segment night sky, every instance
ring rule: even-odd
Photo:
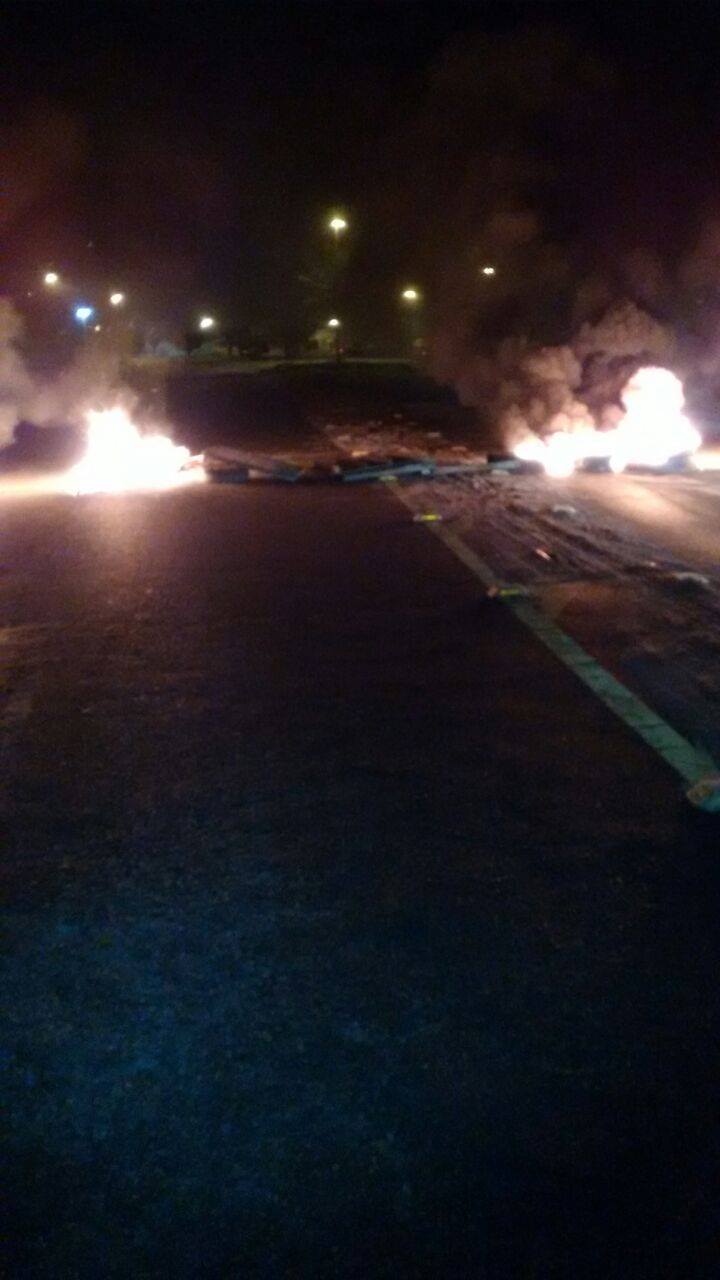
[[[225,323],[270,329],[307,321],[308,304],[299,275],[312,275],[326,248],[322,226],[325,210],[342,205],[354,223],[345,283],[347,309],[366,330],[383,324],[383,311],[400,281],[418,279],[446,307],[468,305],[453,284],[470,249],[498,251],[497,220],[531,213],[543,230],[543,297],[553,253],[560,273],[572,261],[573,279],[601,276],[610,288],[631,287],[612,274],[630,256],[655,255],[655,271],[667,276],[669,255],[688,255],[704,219],[720,216],[720,56],[720,22],[712,7],[693,6],[528,4],[342,4],[141,4],[65,6],[23,4],[5,12],[2,25],[4,195],[1,219],[4,287],[16,294],[48,264],[88,285],[120,284],[148,317],[182,326],[198,307],[216,308]],[[520,304],[507,294],[486,322],[511,325]],[[649,303],[669,307],[667,283]],[[564,52],[547,54],[547,40],[564,43]]]

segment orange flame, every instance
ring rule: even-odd
[[[136,490],[153,490],[174,487],[204,478],[201,469],[183,470],[190,459],[189,449],[175,444],[169,437],[160,434],[144,435],[133,422],[127,410],[121,406],[108,409],[89,411],[86,416],[88,425],[86,453],[64,478],[67,491],[74,494],[115,493]]]
[[[701,435],[685,414],[682,382],[669,369],[643,366],[626,384],[621,394],[625,413],[617,427],[604,431],[585,426],[576,432],[554,432],[545,439],[530,437],[516,446],[515,455],[520,459],[540,462],[549,476],[562,477],[570,476],[581,462],[594,458],[606,458],[611,470],[619,474],[629,466],[663,467],[674,457],[694,454],[702,445]]]

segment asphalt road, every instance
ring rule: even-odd
[[[682,560],[716,571],[718,563],[720,516],[720,472],[681,475],[624,474],[619,476],[578,474],[566,482],[568,493],[580,496],[588,504],[633,526],[642,537],[650,539]]]
[[[5,1275],[26,1277],[650,1277],[717,1274],[717,834],[687,811],[676,779],[574,682],[385,491],[205,487],[161,495],[13,500],[2,505],[2,951]]]

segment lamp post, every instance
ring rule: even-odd
[[[334,342],[334,349],[336,361],[340,361],[341,354],[340,347],[340,337],[341,321],[336,316],[329,319],[327,327],[331,330]]]
[[[414,355],[421,336],[420,331],[422,303],[422,294],[419,288],[411,284],[401,290],[400,299],[404,314],[403,323],[412,354]]]

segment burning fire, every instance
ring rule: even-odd
[[[190,459],[189,449],[175,444],[169,437],[160,434],[142,435],[125,408],[117,406],[99,411],[92,410],[87,413],[87,445],[85,454],[64,478],[68,492],[75,494],[116,493],[132,490],[148,490],[172,487],[202,477],[202,470],[183,470]]]
[[[615,428],[602,431],[588,425],[574,432],[555,431],[544,440],[534,436],[521,442],[515,449],[515,455],[522,460],[540,462],[549,476],[561,478],[571,475],[579,464],[591,459],[607,459],[610,469],[618,474],[630,466],[661,467],[679,455],[694,454],[702,444],[701,436],[685,414],[682,382],[669,369],[643,366],[626,384],[621,394],[625,414]]]

